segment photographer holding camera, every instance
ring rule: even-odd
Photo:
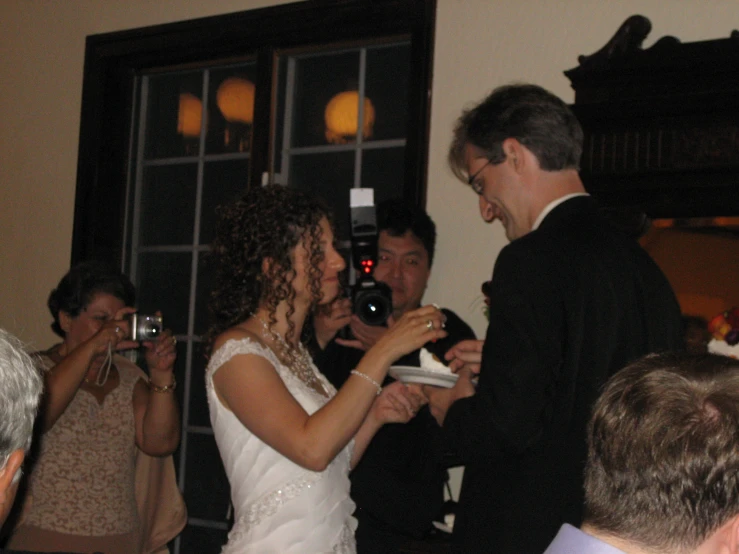
[[[161,326],[161,317],[135,314],[135,287],[119,270],[97,262],[84,262],[72,268],[48,297],[48,305],[54,320],[51,328],[63,338],[62,342],[38,354],[45,378],[45,391],[40,416],[43,434],[37,461],[32,468],[22,516],[7,545],[12,549],[38,551],[104,552],[108,554],[130,554],[158,551],[183,528],[187,514],[175,481],[172,455],[180,440],[179,412],[174,393],[175,337]],[[143,346],[150,377],[134,364],[116,352]]]
[[[434,254],[436,235],[435,225],[426,212],[397,200],[389,200],[377,207],[377,260],[372,273],[377,286],[367,289],[355,286],[353,297],[358,300],[353,312],[351,298],[336,300],[330,307],[330,313],[316,313],[313,324],[315,335],[312,348],[316,365],[336,387],[341,386],[363,355],[404,313],[419,307],[429,278]],[[350,475],[352,498],[358,506],[355,515],[359,523],[356,535],[359,554],[393,552],[422,540],[434,540],[432,521],[441,515],[444,503],[443,489],[447,479],[446,467],[454,465],[453,460],[445,459],[438,426],[425,406],[413,420],[403,425],[389,425],[382,428],[369,445],[362,460]],[[446,318],[445,328],[449,336],[424,346],[443,361],[445,352],[460,340],[474,338],[473,330],[451,310],[441,309]],[[365,322],[383,313],[385,287],[389,288],[392,298],[387,320],[371,326]],[[398,365],[419,366],[419,349],[396,361]],[[351,329],[352,339],[343,339],[336,336],[343,327]],[[355,266],[362,263],[354,256]],[[389,376],[384,384],[393,381]],[[352,236],[353,248],[357,242]]]

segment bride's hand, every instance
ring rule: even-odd
[[[447,336],[447,332],[443,329],[445,316],[438,308],[432,305],[428,305],[412,311],[407,312],[389,329],[382,335],[373,348],[382,348],[389,354],[393,361],[404,355],[416,350],[428,342],[437,340]]]
[[[420,391],[412,389],[401,382],[395,382],[384,387],[373,403],[371,410],[372,417],[380,424],[391,423],[403,423],[407,422],[415,416],[420,408],[426,404],[426,398]]]

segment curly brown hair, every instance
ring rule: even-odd
[[[321,246],[322,229],[319,224],[323,218],[331,219],[328,209],[319,201],[291,188],[279,185],[268,185],[263,187],[252,187],[235,202],[219,208],[216,235],[209,258],[215,274],[215,284],[210,296],[211,325],[205,337],[206,351],[210,351],[214,338],[227,329],[249,318],[263,304],[270,312],[269,324],[274,325],[277,305],[283,300],[287,300],[289,328],[285,338],[289,343],[295,338],[295,326],[290,317],[294,312],[295,291],[292,285],[296,272],[293,263],[293,251],[302,240],[308,250],[310,263],[308,270],[309,287],[314,305],[321,300],[321,271],[319,267],[325,256]],[[262,266],[265,259],[271,260],[268,271],[263,273]]]

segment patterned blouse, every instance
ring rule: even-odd
[[[136,451],[134,417],[132,405],[133,389],[141,374],[140,370],[126,359],[116,355],[115,362],[120,378],[119,386],[109,393],[102,404],[89,393],[79,390],[72,401],[53,427],[41,439],[40,452],[29,479],[29,497],[26,502],[25,524],[63,533],[90,536],[116,535],[134,531],[139,526],[134,485]],[[47,357],[41,357],[45,370],[50,369],[55,364]]]

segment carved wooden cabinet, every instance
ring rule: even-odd
[[[733,31],[728,38],[682,44],[676,37],[664,36],[647,49],[641,47],[651,28],[649,20],[639,15],[628,18],[608,43],[592,55],[580,56],[578,67],[565,71],[575,91],[573,110],[584,127],[585,137],[581,168],[585,187],[606,206],[647,213],[650,218],[676,218],[739,215],[739,32]]]

